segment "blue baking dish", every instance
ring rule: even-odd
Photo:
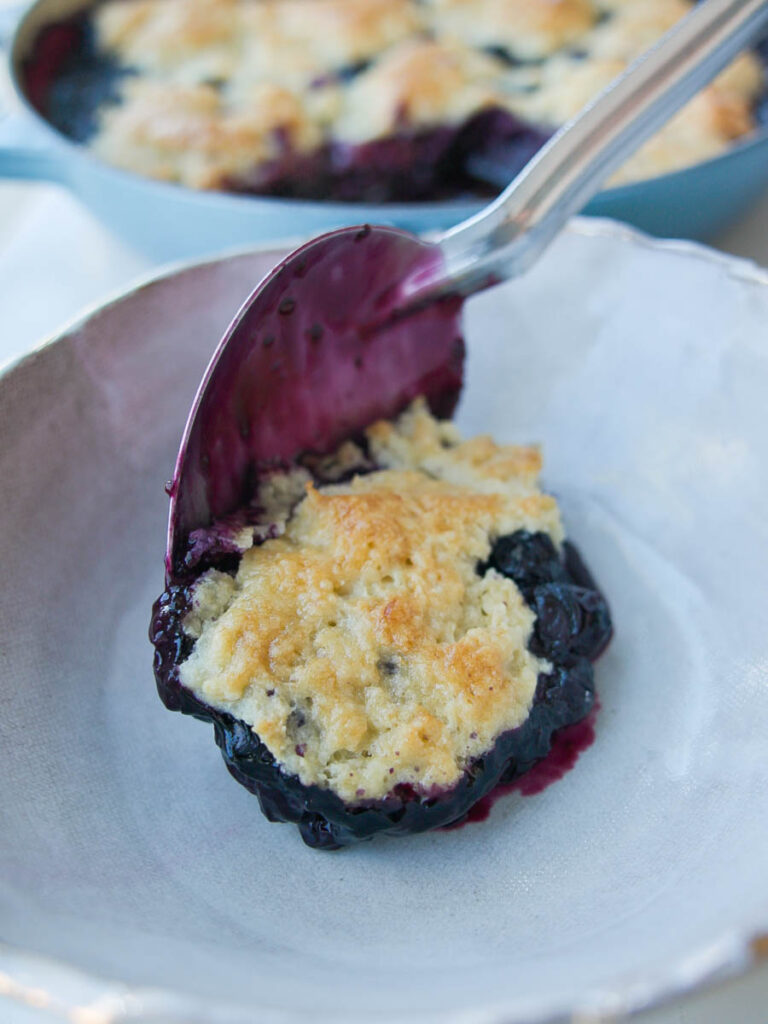
[[[344,224],[367,222],[394,225],[418,232],[447,228],[475,212],[485,203],[483,199],[379,204],[326,202],[197,191],[129,174],[100,162],[85,148],[56,131],[35,111],[23,93],[20,70],[40,29],[87,6],[85,0],[37,0],[10,20],[5,73],[13,110],[0,125],[0,177],[45,180],[65,186],[131,244],[154,259],[188,258],[227,247],[242,246],[277,237],[304,236]],[[589,203],[585,213],[620,219],[656,236],[709,239],[746,212],[768,185],[768,117],[763,116],[759,128],[722,155],[680,171],[603,191]]]

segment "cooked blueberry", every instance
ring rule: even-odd
[[[295,708],[290,713],[286,722],[286,727],[287,731],[290,736],[295,736],[300,729],[306,724],[306,716],[302,710]]]
[[[370,60],[361,60],[348,65],[340,69],[336,74],[337,79],[342,82],[348,82],[366,70],[370,65]]]
[[[534,607],[536,611],[535,640],[531,647],[535,652],[556,662],[565,660],[571,652],[582,631],[583,615],[576,588],[565,584],[546,584],[535,587],[533,598]]]
[[[523,66],[534,67],[542,64],[544,59],[522,59],[510,51],[508,47],[497,45],[489,45],[482,48],[485,52],[508,66],[515,68]]]
[[[584,618],[581,634],[573,649],[575,653],[594,660],[601,654],[608,644],[611,638],[613,630],[611,617],[607,603],[600,592],[596,590],[583,590],[579,598]]]
[[[557,665],[548,673],[540,677],[539,683],[543,689],[543,699],[550,707],[553,720],[560,718],[562,724],[574,720],[573,712],[578,712],[580,717],[584,717],[594,703],[594,670],[589,660],[585,658],[574,658],[568,666]]]
[[[538,585],[534,590],[533,603],[537,615],[534,635],[530,646],[534,652],[555,662],[565,661],[573,656],[595,658],[604,649],[611,635],[611,621],[606,602],[597,591],[562,583]]]
[[[498,538],[493,546],[489,561],[490,566],[514,581],[530,605],[534,590],[539,584],[567,580],[568,576],[566,568],[562,563],[551,537],[543,532],[531,533],[522,529],[512,534]]]

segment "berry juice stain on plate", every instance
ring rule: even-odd
[[[553,733],[549,752],[518,778],[511,782],[500,782],[493,790],[471,807],[464,818],[445,827],[446,831],[458,829],[470,824],[487,821],[495,804],[503,797],[516,792],[525,797],[537,795],[562,778],[575,767],[580,755],[594,743],[596,723],[600,703],[596,697],[592,709],[584,719],[572,725],[563,727]]]

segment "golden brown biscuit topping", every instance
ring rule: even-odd
[[[477,573],[495,538],[522,528],[548,531],[558,543],[562,534],[556,502],[538,490],[539,455],[536,449],[497,445],[487,437],[461,442],[452,425],[436,422],[419,401],[395,423],[377,423],[367,432],[369,448],[381,469],[343,483],[315,488],[299,470],[293,481],[305,484],[305,496],[288,516],[282,535],[245,551],[236,578],[212,571],[201,578],[185,628],[197,643],[180,671],[182,683],[207,703],[249,723],[284,768],[305,783],[330,788],[346,801],[380,798],[401,782],[427,790],[453,786],[470,760],[490,748],[501,733],[522,724],[530,709],[538,674],[547,666],[526,649],[534,618],[514,583],[491,570]],[[282,493],[292,501],[291,487],[283,477]]]

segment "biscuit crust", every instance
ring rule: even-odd
[[[396,423],[377,423],[367,431],[366,445],[378,469],[345,482],[317,487],[298,469],[289,486],[267,479],[262,500],[274,518],[276,492],[297,505],[282,512],[282,535],[245,549],[235,578],[213,569],[200,578],[184,628],[195,644],[179,671],[181,684],[205,703],[249,725],[279,763],[304,784],[330,789],[347,803],[381,798],[402,783],[426,792],[450,789],[471,761],[527,718],[539,678],[550,666],[527,649],[535,617],[514,582],[491,569],[479,574],[495,539],[520,529],[547,533],[558,544],[563,536],[556,501],[538,489],[540,458],[537,448],[498,445],[486,436],[462,442],[451,424],[437,422],[419,400]],[[347,445],[340,461],[351,460]]]

